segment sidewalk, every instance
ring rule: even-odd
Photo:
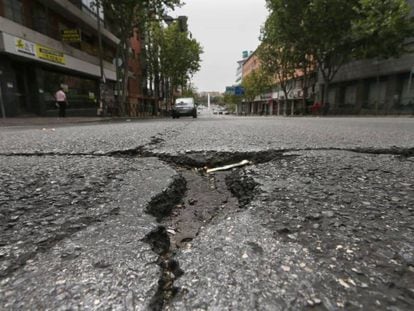
[[[109,121],[118,118],[102,117],[69,117],[65,118],[49,117],[13,117],[11,118],[0,119],[0,127],[21,126],[44,126],[57,125],[76,124],[83,123],[100,122]]]
[[[49,126],[78,124],[87,123],[110,122],[135,121],[140,120],[144,120],[159,119],[168,118],[168,116],[142,116],[140,117],[67,117],[63,118],[53,117],[22,117],[0,118],[0,127],[10,127],[17,126],[15,127],[38,126]]]

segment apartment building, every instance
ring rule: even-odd
[[[1,106],[0,114],[4,111],[6,117],[26,115],[57,116],[53,95],[61,85],[66,90],[70,106],[68,110],[68,115],[97,115],[100,101],[99,83],[101,75],[99,54],[97,14],[90,0],[0,0],[0,102]],[[103,49],[103,70],[106,83],[105,95],[108,102],[114,101],[114,86],[116,79],[116,69],[113,63],[116,55],[116,49],[119,39],[108,29],[110,24],[104,17],[104,12],[100,12],[101,25],[101,34]]]
[[[296,70],[295,77],[288,82],[288,87],[289,91],[287,100],[285,100],[285,94],[279,86],[277,81],[274,82],[274,86],[266,93],[261,94],[255,98],[253,102],[242,102],[237,108],[237,112],[241,114],[282,115],[292,115],[302,113],[303,109],[304,74],[301,70]],[[244,62],[243,65],[243,79],[253,72],[260,69],[261,65],[261,62],[255,50]],[[312,104],[315,94],[316,74],[313,70],[308,77],[306,85],[306,109]]]

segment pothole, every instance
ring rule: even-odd
[[[213,151],[199,152],[191,151],[176,155],[164,154],[151,154],[166,162],[174,164],[180,167],[189,168],[199,168],[208,167],[210,168],[239,162],[243,160],[248,160],[256,164],[261,163],[265,163],[273,160],[287,157],[284,150],[267,150],[263,151],[239,152],[217,152]]]
[[[256,185],[252,179],[247,177],[240,169],[234,169],[230,171],[217,172],[213,174],[208,174],[197,168],[190,169],[178,166],[177,170],[180,177],[175,178],[168,188],[160,194],[153,198],[147,209],[149,213],[156,217],[159,223],[159,227],[151,232],[145,237],[144,241],[151,245],[153,251],[159,255],[158,262],[161,272],[157,290],[148,307],[152,310],[162,310],[180,290],[174,286],[174,281],[184,273],[180,268],[179,264],[175,259],[176,252],[183,247],[191,247],[191,243],[204,228],[219,215],[224,215],[235,212],[245,205],[253,198]]]
[[[227,188],[226,179],[232,172],[220,172],[213,175],[205,175],[201,174],[195,170],[181,170],[181,175],[187,180],[187,190],[183,199],[174,209],[169,217],[165,219],[164,223],[170,238],[172,250],[183,247],[187,243],[192,241],[198,234],[202,228],[206,226],[219,214],[231,212],[239,208],[238,201]]]

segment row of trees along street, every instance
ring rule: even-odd
[[[130,53],[130,40],[134,31],[140,34],[142,45],[143,85],[141,86],[146,93],[153,97],[157,104],[160,98],[172,102],[177,89],[184,93],[188,87],[190,79],[194,73],[198,71],[200,67],[202,50],[201,45],[194,39],[188,30],[186,18],[173,19],[165,15],[168,11],[182,5],[182,0],[95,0],[95,4],[103,8],[106,15],[110,17],[116,26],[115,33],[120,40],[117,50],[117,57],[123,65],[117,68],[118,74],[117,88],[119,96],[119,107],[121,114],[125,114],[127,97]],[[166,28],[164,22],[168,22],[168,26]]]
[[[410,7],[404,0],[266,0],[269,15],[261,31],[261,43],[257,51],[261,65],[259,69],[244,79],[245,99],[250,100],[277,85],[284,93],[285,105],[292,87],[291,79],[301,78],[303,110],[305,109],[307,94],[311,76],[315,77],[315,72],[319,72],[323,80],[323,84],[321,92],[323,104],[327,101],[329,86],[339,69],[345,64],[353,60],[368,59],[380,60],[398,56],[407,52],[406,39],[412,36],[414,32],[414,26],[413,19],[410,15]]]

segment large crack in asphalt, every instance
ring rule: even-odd
[[[147,212],[155,217],[158,223],[158,227],[147,234],[144,240],[158,256],[157,264],[160,268],[160,276],[157,290],[150,302],[149,309],[158,311],[163,309],[180,290],[173,283],[184,273],[175,257],[177,251],[184,247],[189,247],[194,239],[200,232],[204,228],[217,217],[242,210],[257,194],[257,185],[242,167],[226,171],[207,174],[204,169],[235,163],[244,160],[248,160],[255,164],[270,162],[297,156],[294,152],[313,151],[346,151],[358,153],[394,155],[404,157],[414,157],[414,148],[400,148],[394,147],[387,149],[365,148],[315,148],[238,152],[192,151],[176,154],[160,153],[150,149],[164,142],[163,137],[159,135],[151,138],[150,142],[146,145],[130,149],[95,153],[60,153],[56,152],[44,153],[39,152],[18,154],[14,153],[0,154],[4,156],[75,156],[150,157],[155,157],[175,168],[178,174],[164,191],[152,198],[147,208]]]
[[[155,216],[160,225],[157,229],[149,233],[145,239],[159,256],[158,262],[161,272],[157,291],[152,298],[149,308],[154,311],[163,310],[180,290],[173,284],[184,272],[175,258],[177,250],[189,246],[197,235],[216,217],[242,209],[257,195],[257,183],[241,168],[235,168],[229,171],[206,174],[205,168],[230,164],[244,160],[248,160],[255,164],[270,162],[298,156],[291,150],[270,150],[255,152],[188,152],[176,155],[164,154],[158,154],[144,149],[140,156],[155,156],[175,168],[179,174],[180,178],[176,179],[167,190],[154,198],[149,205],[148,212]],[[374,154],[390,154],[408,158],[413,155],[413,149],[393,149],[389,150],[361,149],[354,149],[350,152]],[[116,156],[126,156],[121,153]]]
[[[180,269],[179,263],[175,258],[177,251],[190,245],[193,240],[200,232],[205,227],[219,215],[235,212],[246,205],[254,197],[253,193],[256,186],[253,180],[243,175],[242,170],[238,169],[227,172],[218,172],[214,174],[207,174],[197,168],[177,167],[178,177],[174,178],[169,187],[152,199],[148,206],[147,211],[157,219],[159,226],[148,234],[143,240],[151,245],[152,250],[159,256],[157,262],[161,271],[157,290],[150,302],[149,309],[158,311],[163,309],[180,290],[173,283],[185,272]]]
[[[141,145],[134,148],[110,151],[80,152],[61,152],[57,151],[45,152],[40,151],[28,152],[14,152],[0,153],[0,156],[10,157],[17,156],[27,157],[60,156],[119,157],[140,157],[144,158],[151,157],[155,157],[169,163],[189,168],[193,167],[214,166],[223,165],[230,162],[236,162],[245,159],[250,159],[255,163],[264,163],[272,160],[275,156],[293,152],[318,151],[337,151],[350,152],[362,154],[385,155],[391,155],[400,156],[406,158],[414,156],[414,147],[397,147],[395,146],[387,148],[367,147],[344,148],[336,147],[320,147],[298,148],[274,149],[241,152],[235,151],[188,151],[177,154],[161,153],[154,151],[148,149],[148,146],[153,146],[165,140],[160,137],[156,136],[146,145]]]

